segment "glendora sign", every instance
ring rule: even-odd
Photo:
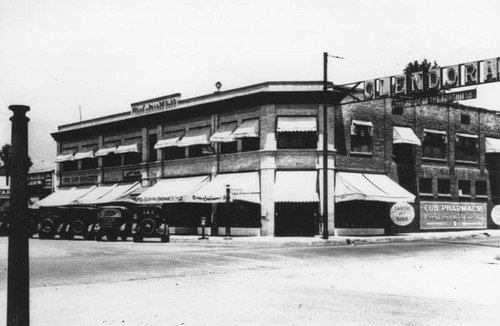
[[[431,68],[427,74],[422,71],[411,73],[409,77],[404,74],[374,79],[356,83],[352,83],[358,85],[363,83],[364,100],[371,100],[380,98],[395,97],[407,95],[414,95],[430,91],[446,90],[459,87],[472,86],[485,83],[496,82],[500,80],[500,71],[499,73],[500,57],[490,59],[460,64],[444,67]]]

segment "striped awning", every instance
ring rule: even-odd
[[[274,193],[274,202],[319,202],[319,198],[317,190],[317,179],[318,171],[277,171],[276,175]]]
[[[209,176],[197,176],[193,177],[173,178],[159,180],[154,186],[149,188],[137,197],[137,202],[147,204],[157,204],[168,203],[183,202],[186,196],[188,196],[196,191],[208,181]]]
[[[94,158],[94,151],[92,150],[84,152],[77,152],[74,156],[74,160],[80,160],[88,158]]]
[[[414,202],[415,196],[385,175],[383,174],[357,173],[351,172],[336,172],[335,191],[335,202],[341,202],[357,200],[389,202],[393,203],[400,202]]]
[[[134,144],[121,145],[116,148],[116,154],[135,153],[139,153],[139,147],[138,143],[132,143]]]
[[[393,143],[396,144],[409,144],[419,146],[421,146],[421,142],[412,129],[408,127],[394,126],[393,129]]]
[[[317,116],[295,116],[293,117],[278,117],[277,124],[277,132],[317,132]]]
[[[57,155],[54,162],[56,163],[67,162],[65,161],[70,161],[74,160],[74,154],[72,153],[64,153],[66,154],[61,154]]]
[[[251,120],[247,120],[243,121],[241,125],[237,127],[237,129],[233,132],[232,136],[235,138],[258,138],[259,136],[259,119],[249,119]]]
[[[109,147],[107,148],[102,148],[98,150],[95,154],[96,158],[97,157],[105,156],[109,154],[113,154],[116,153],[116,147]]]
[[[233,142],[236,140],[232,134],[236,127],[237,123],[233,122],[234,123],[230,123],[222,124],[218,130],[210,137],[210,141],[213,142]]]
[[[102,204],[113,203],[123,201],[129,201],[128,196],[140,187],[140,182],[136,182],[134,183],[127,183],[119,184],[108,192],[96,200],[96,204]]]
[[[164,148],[177,146],[178,141],[182,136],[185,132],[185,130],[181,130],[183,131],[178,131],[169,133],[165,135],[164,134],[164,138],[160,140],[155,144],[154,148],[156,149],[160,149]]]
[[[189,129],[186,133],[181,139],[177,141],[176,146],[183,147],[191,146],[196,145],[206,145],[210,144],[209,136],[210,134],[210,127],[205,127],[203,128]]]
[[[76,204],[78,199],[90,192],[96,187],[92,186],[90,187],[83,187],[66,189],[62,189],[58,190],[50,195],[39,201],[38,204],[41,207],[65,206],[72,205]]]
[[[211,203],[223,203],[227,201],[226,192],[227,194],[227,187],[229,184],[230,196],[230,201],[245,201],[255,203],[260,203],[260,182],[258,172],[244,172],[240,173],[234,173],[220,174],[191,195],[186,200],[186,202]]]

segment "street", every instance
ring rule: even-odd
[[[107,242],[50,240],[30,239],[31,325],[322,325],[326,324],[345,325],[496,325],[500,316],[499,294],[500,290],[500,238],[481,237],[463,240],[331,246],[259,247],[257,243],[249,248],[222,246],[216,244]],[[7,238],[3,237],[0,242],[0,319],[6,321]]]

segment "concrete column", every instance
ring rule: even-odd
[[[264,236],[275,236],[275,208],[274,195],[275,175],[276,167],[274,155],[266,155],[261,158],[260,182],[261,188],[261,219],[262,225],[261,234]]]
[[[97,183],[100,184],[102,184],[103,180],[103,157],[98,157],[98,168],[99,170]],[[98,147],[99,149],[104,147],[104,139],[103,135],[99,135],[98,138]]]
[[[266,105],[261,107],[260,128],[260,140],[261,144],[260,148],[267,150],[276,150],[277,146],[276,139],[276,109],[274,105]]]

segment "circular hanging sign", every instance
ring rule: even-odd
[[[415,215],[414,207],[409,204],[405,202],[401,202],[393,205],[390,211],[390,216],[392,220],[396,225],[401,226],[405,226],[409,225],[414,219]]]
[[[495,205],[497,206],[494,206],[491,212],[491,218],[493,222],[497,225],[500,225],[500,205]]]

